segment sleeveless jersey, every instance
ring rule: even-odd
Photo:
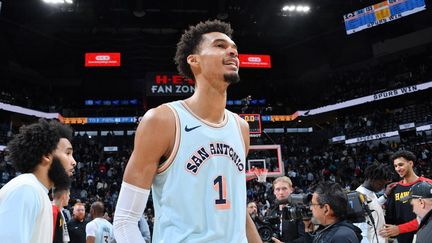
[[[0,223],[1,227],[0,232],[0,242],[17,242],[13,240],[18,238],[24,241],[43,243],[52,243],[53,237],[53,219],[52,206],[48,196],[48,189],[38,180],[34,174],[30,173],[25,173],[14,178],[1,188],[0,193],[0,219],[1,217]],[[2,205],[14,194],[23,192],[19,189],[25,187],[31,187],[34,192],[34,194],[27,193],[19,196],[24,201],[34,201],[34,205],[28,205],[28,208],[13,210],[14,205]],[[24,222],[26,225],[18,226],[15,224],[7,224],[8,219],[11,222]],[[21,235],[16,238],[13,236],[8,238],[8,234],[17,234],[17,228]],[[35,220],[31,225],[28,221],[33,219],[33,215]],[[26,197],[35,197],[30,200],[26,200]],[[26,205],[19,202],[16,203],[20,205]],[[27,236],[31,237],[28,240]],[[36,209],[39,211],[32,211]]]
[[[152,186],[152,194],[155,211],[155,222],[152,242],[191,242],[234,242],[238,243],[247,242],[246,235],[246,193],[245,170],[245,149],[244,142],[238,122],[238,116],[226,109],[223,123],[213,124],[202,120],[191,111],[182,100],[166,104],[172,109],[176,118],[176,140],[172,154],[159,168]]]
[[[87,226],[86,233],[89,235],[94,236],[95,238],[95,243],[110,243],[114,242],[113,231],[113,227],[111,223],[105,219],[103,218],[96,218],[90,222]],[[87,232],[87,231],[91,231],[93,233],[92,234],[88,234],[89,232]],[[95,235],[93,235],[94,232]]]

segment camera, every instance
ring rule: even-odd
[[[287,204],[283,210],[282,215],[282,219],[287,220],[300,220],[298,219],[307,220],[312,217],[312,213],[309,207],[312,198],[312,194],[308,193],[309,194],[290,194],[287,199],[281,200],[276,202],[279,204]],[[347,213],[346,218],[353,223],[358,223],[366,221],[366,216],[370,214],[370,210],[365,199],[364,195],[356,191],[352,191],[346,193],[348,201],[347,208]]]
[[[264,242],[271,242],[271,237],[281,238],[281,233],[278,225],[281,219],[286,220],[311,219],[312,214],[308,206],[313,194],[291,194],[288,198],[280,201],[276,201],[277,205],[284,204],[288,205],[284,206],[280,214],[271,216],[264,217],[263,221],[256,221],[257,229],[259,234],[261,238]]]
[[[290,194],[286,199],[277,201],[277,204],[286,204],[282,211],[282,217],[280,217],[284,220],[308,220],[312,217],[312,213],[309,207],[310,202],[312,198],[312,194],[308,193],[306,194]]]
[[[276,225],[280,222],[280,218],[277,216],[266,216],[268,217],[264,217],[263,221],[256,221],[257,230],[263,242],[271,242],[271,238],[274,237],[279,238],[280,235],[278,226]]]

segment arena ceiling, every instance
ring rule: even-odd
[[[272,55],[273,69],[264,71],[245,70],[242,75],[253,82],[262,83],[264,79],[270,78],[285,88],[302,81],[300,76],[314,69],[319,69],[325,66],[337,66],[347,62],[370,57],[370,50],[361,49],[379,40],[429,26],[431,22],[430,11],[413,16],[407,20],[355,34],[355,36],[346,36],[342,16],[347,13],[381,1],[353,0],[309,0],[304,2],[311,5],[311,12],[306,15],[285,16],[281,11],[283,5],[289,3],[300,3],[300,1],[260,0],[219,0],[215,1],[187,0],[76,0],[70,5],[55,6],[49,5],[40,0],[0,0],[2,4],[0,12],[0,57],[1,70],[3,76],[47,82],[53,85],[75,85],[104,92],[119,91],[119,84],[126,87],[124,91],[131,90],[130,80],[142,79],[148,71],[174,71],[175,67],[172,60],[175,50],[175,45],[182,31],[188,26],[207,19],[221,18],[230,22],[235,30],[234,38],[241,52]],[[84,52],[122,52],[122,68],[88,69],[84,68]],[[237,90],[245,90],[241,85]],[[245,94],[254,92],[248,89]],[[244,95],[239,91],[239,96]]]

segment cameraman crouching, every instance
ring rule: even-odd
[[[304,238],[305,234],[303,221],[299,220],[287,220],[283,218],[283,209],[287,204],[281,204],[275,206],[270,212],[267,216],[270,217],[279,217],[279,222],[274,228],[278,229],[278,233],[279,237],[272,237],[272,240],[277,243],[282,242],[288,243],[290,242],[295,243],[304,242]],[[289,195],[293,192],[293,187],[292,182],[290,178],[286,176],[276,178],[273,182],[273,192],[276,197],[276,201],[283,201],[287,199]]]
[[[314,191],[310,205],[310,207],[313,216],[311,222],[305,222],[305,232],[312,232],[314,229],[314,225],[319,225],[318,229],[311,234],[306,234],[305,238],[305,242],[322,243],[358,243],[362,240],[361,230],[344,219],[347,214],[347,209],[348,201],[346,194],[339,184],[331,182],[322,182],[317,185]]]

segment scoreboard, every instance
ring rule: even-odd
[[[252,135],[260,135],[262,131],[261,122],[261,115],[259,114],[239,114],[239,116],[249,123],[250,133]]]
[[[387,0],[356,11],[343,15],[347,35],[352,34],[367,28],[369,28],[392,21],[415,13],[426,9],[425,0]]]

